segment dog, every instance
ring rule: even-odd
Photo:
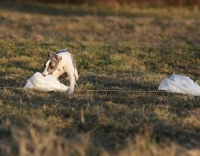
[[[44,64],[44,70],[42,73],[43,76],[46,76],[50,74],[54,76],[54,77],[58,79],[60,76],[64,76],[67,81],[69,78],[70,84],[70,88],[68,94],[73,94],[74,92],[74,88],[79,77],[78,74],[76,65],[76,61],[72,53],[65,49],[62,49],[58,51],[56,52],[58,53],[54,54],[49,53],[47,57],[47,59]]]

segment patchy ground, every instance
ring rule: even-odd
[[[0,155],[36,156],[91,155],[135,155],[139,156],[146,155],[158,156],[163,155],[190,155],[195,156],[199,155],[200,141],[200,120],[199,116],[200,108],[199,97],[194,97],[189,95],[173,94],[156,91],[163,78],[169,77],[173,73],[186,75],[199,83],[200,73],[200,10],[196,8],[136,8],[126,7],[120,8],[77,6],[58,6],[15,3],[2,1],[0,5],[0,121]],[[69,96],[65,93],[43,93],[36,91],[25,91],[21,88],[25,85],[27,79],[36,72],[41,72],[48,52],[54,52],[65,47],[72,52],[76,58],[80,77],[74,95]],[[66,80],[59,80],[67,85]]]

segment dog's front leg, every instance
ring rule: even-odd
[[[70,88],[68,94],[71,94],[69,95],[73,94],[74,90],[75,82],[75,78],[74,74],[70,74],[69,76],[70,84]]]

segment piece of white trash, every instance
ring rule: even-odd
[[[69,87],[64,85],[65,84],[60,83],[56,78],[51,75],[43,76],[41,73],[37,72],[35,74],[28,79],[26,85],[25,83],[24,89],[35,89],[43,92],[58,91],[65,92],[63,91],[68,91]]]
[[[164,90],[168,92],[173,92],[178,93],[189,94],[195,96],[200,96],[200,86],[188,77],[174,74],[169,78],[166,78],[163,80],[162,81],[158,88],[158,90]]]

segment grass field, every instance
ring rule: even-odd
[[[1,1],[0,6],[0,136],[0,156],[65,156],[69,155],[76,156],[110,156],[189,156],[200,156],[200,98],[189,95],[178,94],[174,93],[156,92],[159,85],[163,79],[169,77],[174,73],[187,76],[200,83],[200,8],[133,8],[128,6],[113,8],[105,7],[41,5]],[[26,82],[35,72],[42,72],[44,62],[49,51],[53,53],[62,48],[70,50],[76,58],[80,77],[74,94],[70,96],[65,93],[45,93],[33,90],[22,90]],[[60,79],[63,83],[68,85],[67,81]]]

